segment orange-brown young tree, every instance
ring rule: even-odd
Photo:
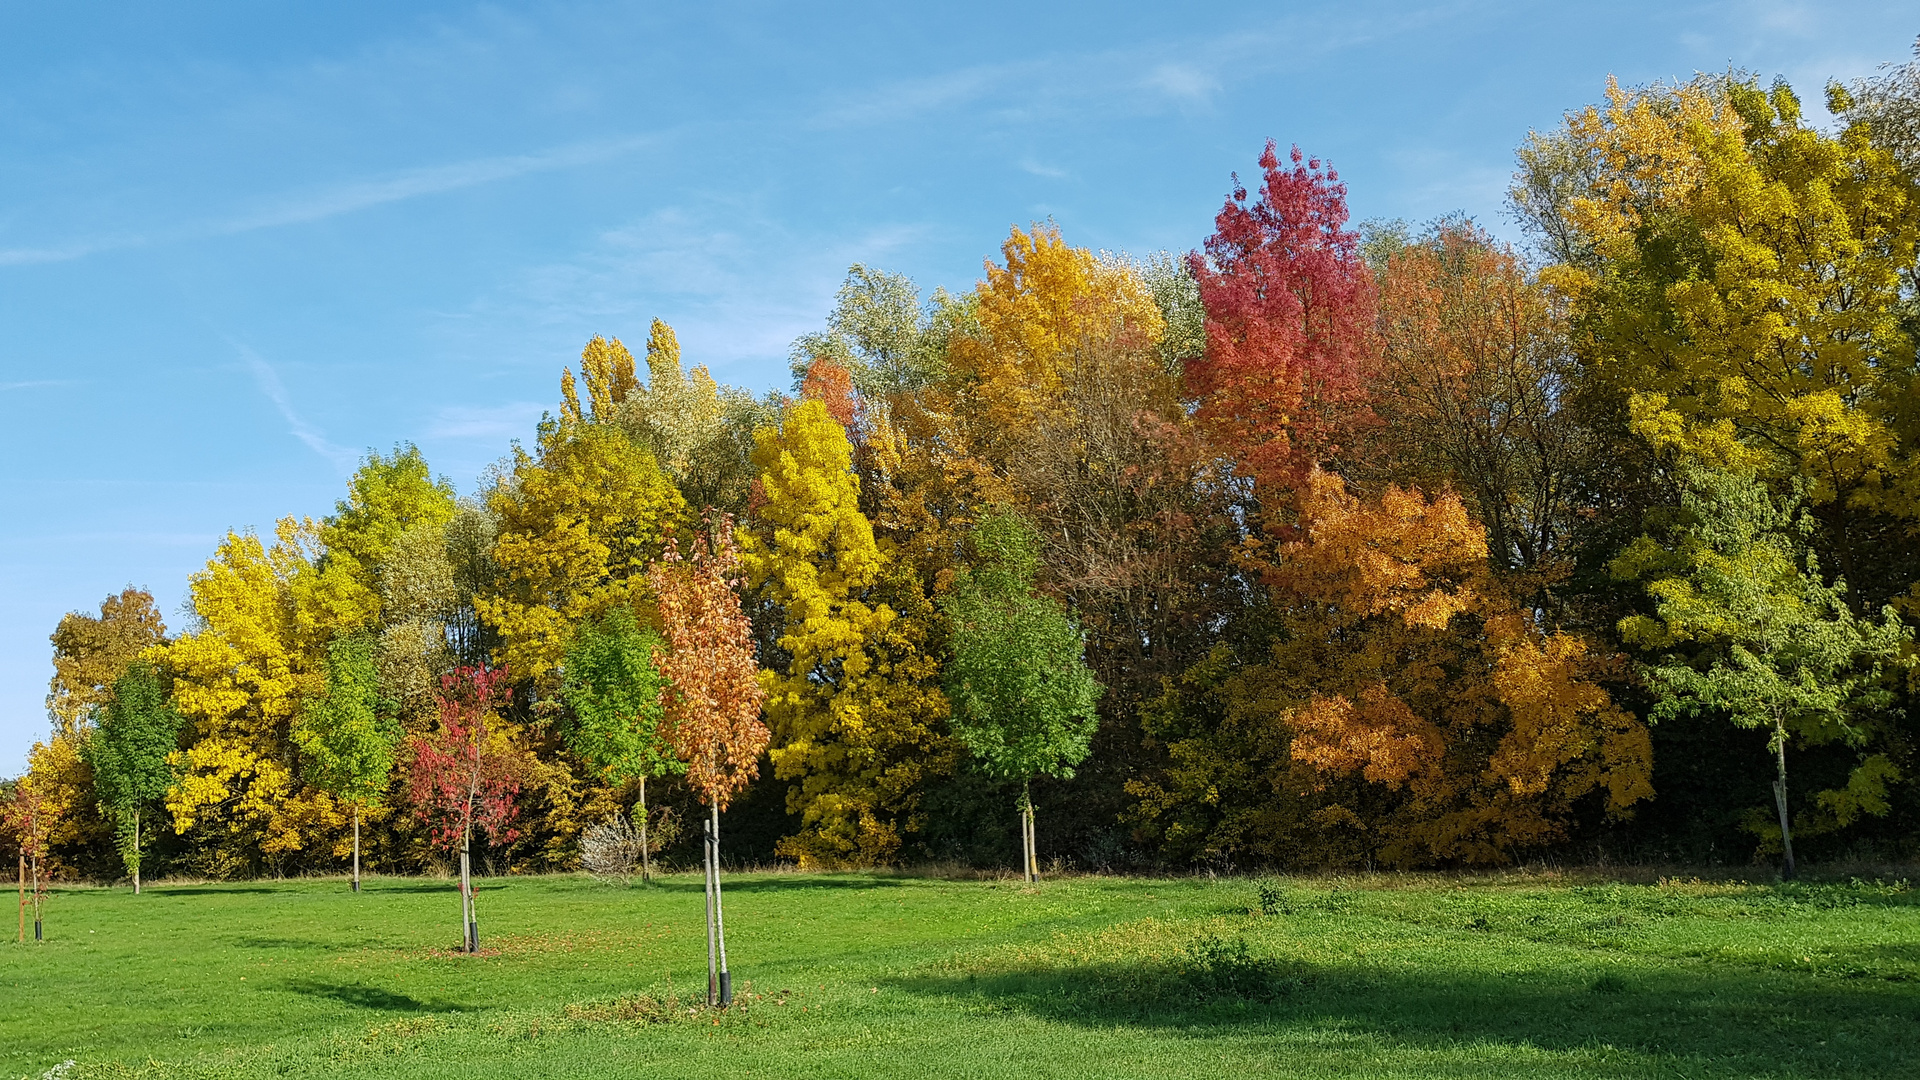
[[[730,515],[707,521],[706,542],[685,555],[671,536],[663,558],[648,570],[648,579],[656,593],[668,649],[654,657],[667,683],[662,734],[687,766],[686,779],[710,811],[706,841],[710,976],[709,1001],[726,1004],[731,998],[719,884],[719,815],[732,798],[758,775],[758,759],[767,749],[770,733],[760,714],[766,697],[756,660],[752,627],[739,598],[742,568]],[[718,971],[713,971],[716,944]]]

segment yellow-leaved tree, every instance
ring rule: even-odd
[[[777,643],[785,658],[784,670],[762,670],[775,776],[792,782],[787,807],[802,816],[802,832],[781,842],[780,852],[809,866],[872,865],[889,861],[900,847],[902,830],[913,830],[916,788],[931,761],[951,752],[941,731],[948,704],[938,685],[938,662],[929,647],[931,612],[914,576],[901,572],[878,543],[861,508],[848,435],[821,400],[809,399],[792,406],[783,424],[760,433],[752,461],[758,474],[754,516],[741,532],[742,558],[752,588],[784,614]]]
[[[1017,451],[1022,436],[1042,418],[1067,410],[1066,392],[1074,356],[1088,344],[1130,335],[1151,346],[1164,336],[1164,320],[1149,288],[1130,267],[1068,244],[1051,224],[1024,231],[1015,227],[1002,249],[1005,266],[988,262],[968,333],[953,335],[945,355],[960,399],[957,404],[975,453],[1003,467]]]
[[[169,643],[151,648],[146,655],[171,677],[174,705],[188,721],[187,748],[172,757],[177,780],[165,799],[177,830],[191,841],[194,868],[216,878],[263,871],[315,840],[334,838],[347,819],[329,796],[298,785],[290,728],[303,699],[323,693],[326,679],[316,656],[303,649],[302,620],[296,605],[294,583],[313,570],[311,553],[318,545],[316,524],[289,518],[279,522],[276,542],[268,547],[253,533],[229,533],[205,568],[190,579],[191,603],[199,625]]]
[[[778,409],[772,398],[757,399],[742,389],[719,384],[704,365],[683,369],[679,342],[672,328],[657,318],[652,324],[646,356],[648,382],[625,393],[614,415],[617,423],[638,444],[649,449],[692,508],[708,508],[743,516],[753,475],[750,463],[754,432],[777,421]]]
[[[496,658],[518,679],[543,679],[555,672],[576,629],[586,619],[622,604],[642,609],[647,606],[646,566],[662,553],[666,531],[687,518],[681,494],[655,464],[652,454],[609,424],[563,420],[542,423],[536,456],[516,448],[512,469],[487,496],[499,530],[491,553],[499,574],[495,593],[474,599],[475,608],[503,640]]]

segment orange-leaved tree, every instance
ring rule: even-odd
[[[1615,706],[1597,679],[1608,662],[1578,635],[1548,629],[1504,593],[1487,563],[1486,534],[1451,492],[1434,497],[1391,486],[1376,498],[1359,499],[1333,474],[1315,470],[1299,495],[1297,535],[1282,546],[1268,579],[1285,631],[1258,662],[1189,674],[1184,692],[1201,707],[1163,701],[1147,725],[1166,745],[1173,765],[1157,780],[1131,785],[1143,802],[1135,816],[1173,846],[1204,856],[1295,862],[1382,861],[1401,866],[1498,864],[1562,836],[1576,801],[1596,791],[1615,815],[1650,795],[1650,748],[1645,726]]]
[[[718,871],[719,814],[737,793],[758,776],[758,760],[769,744],[769,729],[760,717],[766,694],[760,681],[751,625],[737,592],[743,572],[730,514],[707,520],[706,539],[683,554],[676,537],[669,536],[664,557],[648,570],[648,580],[655,593],[668,648],[654,657],[668,685],[664,695],[663,736],[687,766],[686,780],[710,810],[706,845],[710,975],[709,1002],[727,1004],[731,999],[730,975],[727,970]]]

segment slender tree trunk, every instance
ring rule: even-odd
[[[133,890],[136,896],[141,893],[140,861],[141,849],[140,812],[136,809],[133,816],[133,859],[132,876]]]
[[[1787,798],[1787,773],[1785,751],[1786,733],[1782,724],[1776,720],[1774,737],[1777,777],[1773,785],[1782,834],[1783,850],[1783,880],[1794,880],[1797,872],[1791,840],[1790,821]]]
[[[1027,862],[1027,853],[1028,849],[1026,833],[1026,818],[1024,798],[1016,805],[1016,813],[1019,826],[1019,840],[1023,883],[1029,881],[1029,868]]]
[[[1021,835],[1023,879],[1028,885],[1037,881],[1036,849],[1033,837],[1034,821],[1030,785],[1030,780],[1024,784],[1019,809],[1021,824]]]
[[[714,907],[715,894],[714,865],[714,845],[710,822],[703,822],[703,838],[707,940],[709,968],[708,1003],[710,1007],[716,1004],[718,996]]]
[[[1033,805],[1030,800],[1027,809],[1028,826],[1027,831],[1029,850],[1029,862],[1032,867],[1032,880],[1037,883],[1041,875],[1037,854],[1037,822]]]
[[[477,953],[477,920],[474,909],[470,870],[470,840],[464,840],[460,860],[460,866],[462,905],[462,929],[465,952]]]
[[[719,1004],[723,1007],[730,1005],[732,998],[730,974],[727,963],[721,883],[719,812],[716,801],[711,810],[713,862],[713,907],[716,939],[718,944],[719,984]]]
[[[642,843],[642,858],[643,884],[650,884],[650,855],[648,835],[648,821],[646,797],[646,777],[644,773],[640,778],[639,800],[638,809],[640,838]]]
[[[24,853],[19,856],[18,874],[19,896],[19,926],[18,941],[23,944],[25,940],[26,888],[26,858]]]
[[[357,894],[361,888],[360,875],[360,838],[361,834],[360,809],[357,804],[354,809],[353,828],[353,866],[352,891]]]
[[[35,942],[43,941],[43,905],[41,888],[39,884],[39,862],[36,855],[31,861],[31,882],[34,912]]]

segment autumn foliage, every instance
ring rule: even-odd
[[[1229,450],[1253,477],[1278,496],[1340,445],[1363,410],[1375,290],[1359,251],[1359,236],[1347,228],[1345,188],[1331,168],[1293,148],[1285,165],[1270,142],[1258,161],[1263,176],[1251,203],[1246,189],[1238,186],[1217,216],[1215,232],[1189,261],[1206,311],[1206,353],[1186,367],[1189,391],[1199,403],[1198,416],[1218,445]]]
[[[66,876],[118,873],[89,743],[121,677],[137,665],[182,720],[151,858],[208,878],[332,868],[355,807],[412,806],[415,816],[369,812],[368,852],[387,867],[417,867],[455,838],[515,871],[573,867],[582,831],[645,798],[670,820],[746,803],[728,850],[824,868],[938,859],[1004,866],[1014,854],[1082,866],[1472,866],[1606,849],[1660,858],[1870,850],[1910,857],[1920,800],[1914,625],[1920,618],[1920,377],[1913,298],[1920,262],[1920,171],[1913,167],[1913,67],[1828,93],[1836,128],[1815,125],[1791,89],[1726,74],[1637,88],[1614,85],[1521,145],[1512,201],[1525,244],[1456,214],[1422,225],[1350,222],[1345,183],[1328,162],[1270,142],[1187,254],[1093,251],[1052,220],[1009,229],[971,287],[923,294],[906,276],[855,264],[818,327],[791,345],[791,384],[770,393],[723,385],[664,321],[649,323],[644,363],[616,337],[594,336],[561,374],[554,411],[463,499],[406,444],[362,461],[333,513],[225,535],[190,584],[190,618],[170,637],[147,594],[128,589],[55,629],[51,738],[32,750],[29,779],[48,809],[47,866]],[[345,717],[407,748],[352,793],[331,781],[318,722]],[[661,858],[698,859],[684,833]]]
[[[744,612],[736,588],[742,571],[730,518],[723,516],[711,524],[704,543],[697,541],[684,553],[677,538],[670,536],[664,558],[649,571],[649,580],[656,593],[669,648],[655,659],[668,684],[661,734],[686,764],[686,781],[707,805],[724,810],[737,793],[758,775],[758,759],[768,745],[769,732],[760,715],[765,698],[754,651],[751,625]]]
[[[409,800],[416,815],[429,827],[433,843],[448,850],[464,847],[477,830],[494,843],[510,843],[519,833],[514,824],[523,775],[521,757],[495,713],[510,687],[504,671],[463,667],[443,677],[438,730],[410,739]]]

